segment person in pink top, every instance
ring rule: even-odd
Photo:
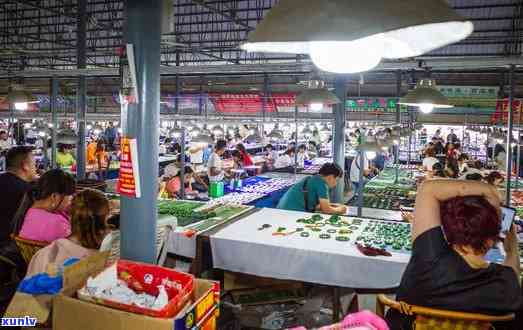
[[[18,235],[22,238],[35,241],[52,242],[61,238],[68,238],[71,234],[71,225],[67,210],[69,209],[73,195],[75,192],[75,182],[72,175],[59,169],[53,169],[42,175],[33,191],[33,202],[31,207],[26,211],[22,227]]]
[[[85,189],[75,195],[71,204],[71,225],[72,233],[66,238],[60,238],[38,251],[33,257],[28,267],[26,278],[42,272],[46,271],[49,265],[60,266],[69,258],[84,258],[98,251],[104,238],[108,232],[107,219],[110,214],[110,206],[109,201],[102,192],[90,189]]]
[[[171,197],[176,197],[180,196],[181,190],[181,177],[179,171],[175,177],[168,181],[167,186],[166,184],[166,189]],[[193,169],[189,166],[185,166],[184,180],[185,182],[185,193],[191,195],[189,194],[194,194],[198,193],[192,189],[192,181],[194,173]]]

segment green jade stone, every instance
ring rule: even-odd
[[[315,221],[315,222],[323,220],[323,217],[319,214],[314,214],[313,216],[312,214],[311,220]]]

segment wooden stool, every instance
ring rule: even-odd
[[[48,242],[36,241],[25,239],[18,236],[12,236],[12,238],[15,242],[23,258],[28,265],[36,252],[37,252],[41,249],[49,244]]]
[[[465,330],[483,330],[492,329],[492,322],[504,322],[513,320],[515,316],[513,313],[500,316],[493,316],[481,314],[452,311],[416,306],[393,300],[381,293],[378,297],[378,302],[380,306],[376,313],[383,318],[385,306],[398,310],[402,314],[415,317],[415,321],[413,325],[414,330],[458,329]]]

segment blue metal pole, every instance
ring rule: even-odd
[[[52,129],[51,152],[51,167],[56,169],[56,148],[57,142],[56,144],[58,126],[57,109],[58,84],[58,79],[55,77],[51,77],[51,95],[50,104],[52,119],[53,129]]]
[[[334,106],[333,141],[332,147],[333,149],[333,161],[343,169],[345,168],[345,130],[346,118],[345,105],[347,97],[347,77],[343,75],[337,75],[334,83],[335,93],[341,102]],[[334,199],[334,203],[342,203],[343,201],[345,179],[339,179],[335,190]],[[345,175],[349,175],[346,172]]]
[[[510,86],[509,97],[509,107],[507,129],[506,155],[506,186],[505,205],[510,207],[511,201],[511,190],[512,168],[512,160],[513,150],[511,145],[512,141],[513,125],[513,111],[514,113],[513,104],[515,91],[515,87],[514,76],[515,66],[511,64],[509,72],[509,82]]]
[[[156,234],[158,179],[158,156],[160,97],[160,56],[161,18],[162,0],[156,0],[144,1],[140,0],[127,0],[125,8],[125,37],[126,43],[133,44],[137,82],[138,104],[129,104],[127,111],[123,113],[122,118],[124,124],[124,136],[137,139],[141,187],[141,198],[121,197],[121,254],[122,258],[144,262],[154,263],[156,259]]]
[[[77,179],[81,180],[86,178],[86,141],[85,136],[86,100],[86,76],[80,75],[78,80],[77,101],[77,112],[76,116],[78,136],[77,151]],[[86,40],[87,20],[87,16],[86,12],[87,8],[87,0],[79,0],[78,3],[77,34],[77,63],[78,69],[86,69]]]
[[[358,157],[360,171],[359,169],[358,188],[357,211],[357,215],[358,217],[362,217],[362,211],[364,199],[363,193],[364,181],[364,169],[365,155],[365,151],[360,149],[359,154],[359,159]]]
[[[180,94],[181,84],[179,75],[176,75],[175,80],[176,89],[175,100],[175,114],[177,115],[181,114],[179,112],[179,100],[181,93]]]
[[[181,181],[180,188],[180,197],[182,200],[185,199],[185,168],[186,164],[185,159],[185,143],[186,145],[185,138],[185,128],[181,127],[181,137],[180,141],[181,147],[181,158],[180,167],[181,165],[180,174],[180,183]]]

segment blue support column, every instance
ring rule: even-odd
[[[175,80],[176,90],[175,99],[175,103],[174,105],[175,111],[174,111],[176,115],[179,115],[179,101],[181,94],[180,92],[181,88],[181,84],[179,75],[176,75]]]
[[[160,97],[160,56],[161,18],[162,0],[145,1],[141,0],[127,0],[125,4],[124,16],[126,20],[125,29],[125,40],[134,46],[135,65],[137,80],[137,91],[139,103],[129,105],[127,111],[122,113],[122,122],[124,122],[124,136],[137,139],[141,186],[141,198],[121,197],[121,258],[150,263],[156,263],[156,238],[158,175],[158,157]]]
[[[57,107],[58,85],[58,79],[55,77],[51,77],[51,93],[50,104],[53,128],[52,130],[51,151],[51,167],[56,169],[56,150],[57,142],[56,144],[58,126]]]
[[[86,102],[86,76],[80,75],[78,80],[77,101],[77,112],[76,117],[78,138],[76,163],[77,161],[77,179],[80,180],[85,179],[86,175],[86,143],[85,135]],[[86,69],[86,40],[87,18],[86,10],[87,8],[87,0],[78,0],[77,36],[77,63],[78,69]]]
[[[347,76],[343,75],[336,76],[334,85],[335,89],[335,93],[341,102],[334,106],[333,113],[334,113],[333,134],[333,141],[332,145],[334,162],[337,164],[343,169],[345,168],[345,130],[346,118],[345,105],[347,97]],[[343,201],[345,180],[342,177],[338,182],[335,192],[334,199],[334,203],[342,203]],[[345,175],[349,175],[347,172]]]
[[[512,167],[512,161],[513,149],[511,145],[512,141],[513,125],[513,111],[514,113],[513,105],[515,90],[515,85],[514,76],[515,66],[511,64],[509,74],[509,83],[510,87],[509,96],[509,107],[507,129],[506,155],[506,188],[505,205],[510,207],[511,201],[511,189]]]

